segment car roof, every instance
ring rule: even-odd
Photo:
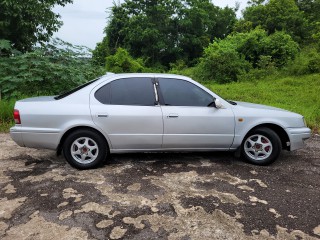
[[[130,77],[142,77],[159,78],[176,78],[180,79],[191,80],[190,78],[185,76],[173,74],[157,73],[126,73],[114,74],[106,73],[108,74],[103,76],[100,78],[104,80],[109,79],[114,79]]]

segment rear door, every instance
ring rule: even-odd
[[[113,149],[120,150],[157,149],[161,148],[163,129],[162,112],[160,107],[156,101],[154,84],[151,78],[144,77],[126,78],[115,80],[103,86],[93,93],[91,93],[90,106],[93,120],[109,137]]]
[[[201,88],[190,82],[182,79],[160,78],[158,80],[159,85],[164,125],[163,148],[188,149],[229,149],[233,141],[234,135],[234,114],[230,108],[219,109],[207,106],[214,100],[213,96]]]

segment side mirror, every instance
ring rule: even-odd
[[[216,99],[214,100],[215,106],[217,109],[221,109],[223,106],[220,100],[218,99]]]
[[[219,99],[214,98],[212,102],[207,106],[209,107],[213,107],[219,109],[223,108],[223,106]]]

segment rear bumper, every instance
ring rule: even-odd
[[[36,129],[24,128],[15,126],[10,129],[10,135],[14,142],[15,141],[19,146],[23,147],[36,148],[42,148],[56,150],[58,146],[60,140],[60,136],[59,131],[51,129]]]
[[[289,128],[285,130],[287,131],[290,141],[290,151],[296,150],[301,148],[305,147],[305,140],[309,139],[311,136],[311,129],[305,127],[303,128]]]
[[[13,131],[11,130],[12,128],[10,130],[10,135],[13,141],[19,145],[19,146],[24,147],[25,147],[23,141],[21,132],[17,132],[13,130]]]

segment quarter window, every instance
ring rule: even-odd
[[[96,99],[104,104],[121,105],[126,105],[149,106],[154,106],[155,102],[155,98],[153,84],[150,78],[127,78],[125,79],[121,79],[113,81],[100,88],[95,94]]]
[[[163,96],[165,105],[172,106],[198,106],[207,107],[213,101],[213,97],[208,93],[202,89],[195,85],[187,81],[175,79],[164,78],[159,80],[162,96]]]

